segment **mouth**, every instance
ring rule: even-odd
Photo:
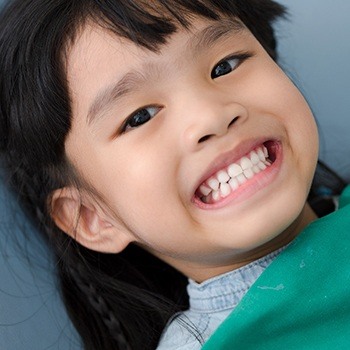
[[[269,168],[274,164],[277,158],[277,154],[280,147],[280,142],[269,140],[256,147],[239,159],[224,167],[203,181],[196,190],[194,196],[194,201],[200,204],[213,205],[221,202],[228,197],[234,196],[234,193],[244,186],[245,187],[261,178],[262,174],[269,172]]]

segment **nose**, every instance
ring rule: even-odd
[[[187,111],[185,118],[187,122],[183,130],[183,142],[187,149],[193,151],[199,149],[212,140],[220,138],[224,136],[233,128],[237,128],[248,116],[247,109],[242,104],[235,102],[226,102],[211,98],[200,98],[190,104],[192,106]]]

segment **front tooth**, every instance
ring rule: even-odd
[[[217,191],[219,188],[219,181],[217,179],[213,178],[211,178],[207,183],[210,188],[215,191]]]
[[[238,181],[238,183],[242,185],[243,184],[247,181],[247,178],[243,175],[245,174],[241,174],[236,177]]]
[[[265,161],[266,159],[265,154],[264,156],[264,152],[260,147],[257,151],[257,153],[259,157],[259,158],[261,161]]]
[[[214,201],[218,201],[221,197],[220,195],[220,191],[218,190],[216,190],[212,192],[212,198]]]
[[[230,180],[230,176],[228,175],[226,171],[221,170],[221,171],[218,172],[217,177],[218,181],[221,183],[225,183],[229,181]]]
[[[259,163],[260,159],[258,155],[255,151],[251,151],[249,156],[251,161],[253,165],[257,165]]]
[[[204,196],[208,196],[212,191],[212,189],[204,185],[201,185],[199,189],[202,195],[203,194]]]
[[[231,164],[228,168],[228,173],[231,178],[233,178],[239,175],[240,174],[242,174],[243,170],[239,165],[234,163],[235,164]]]
[[[229,182],[229,184],[232,190],[236,190],[239,186],[239,183],[237,179],[236,178],[232,178]]]
[[[222,197],[226,197],[231,193],[231,189],[229,184],[225,183],[223,183],[220,185],[220,189],[221,195]]]
[[[247,179],[250,179],[254,177],[254,173],[252,169],[251,168],[249,169],[244,170],[244,174]]]
[[[240,161],[240,165],[243,170],[250,169],[253,165],[249,158],[245,157],[243,157]]]

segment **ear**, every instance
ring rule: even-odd
[[[51,208],[51,216],[55,223],[59,228],[85,247],[99,252],[110,253],[118,253],[125,249],[128,244],[133,241],[132,236],[122,225],[115,222],[115,220],[109,219],[107,215],[103,212],[102,208],[85,193],[80,193],[75,187],[67,187],[56,190],[52,193],[50,206]]]

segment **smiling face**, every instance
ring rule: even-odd
[[[100,202],[110,234],[116,237],[123,235],[124,242],[135,242],[192,278],[200,281],[245,264],[289,242],[307,224],[314,218],[309,207],[305,204],[317,159],[318,146],[317,131],[310,109],[301,94],[247,29],[229,20],[214,22],[196,19],[190,31],[179,29],[158,52],[151,52],[123,39],[116,37],[95,25],[86,26],[69,51],[67,66],[69,87],[72,101],[73,123],[66,142],[66,151],[68,158],[81,175],[100,195]],[[118,251],[111,238],[109,247],[95,246],[95,250]]]

